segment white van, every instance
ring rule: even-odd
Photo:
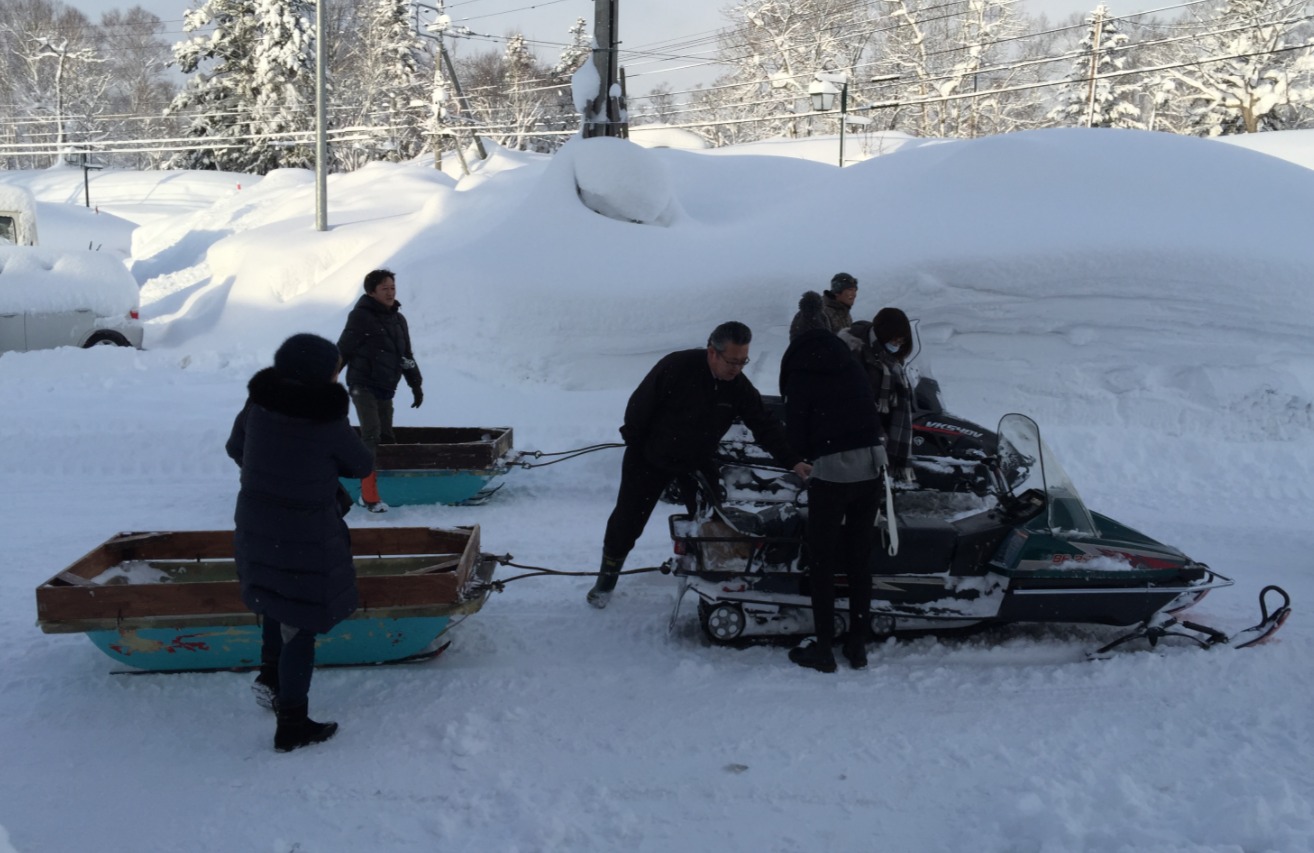
[[[84,347],[110,345],[142,347],[143,331],[138,312],[140,299],[138,285],[124,264],[112,255],[97,252],[44,249],[36,245],[35,200],[21,187],[0,185],[0,353],[68,346]]]

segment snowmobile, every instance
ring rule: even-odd
[[[984,496],[958,495],[959,505],[920,515],[896,511],[887,480],[885,507],[877,521],[882,536],[872,555],[871,619],[869,625],[849,625],[847,578],[836,577],[835,637],[857,630],[872,639],[948,632],[1014,623],[1072,623],[1125,627],[1132,629],[1094,653],[1100,656],[1123,644],[1142,639],[1153,645],[1168,636],[1184,637],[1201,645],[1247,646],[1266,640],[1290,615],[1290,598],[1280,587],[1268,586],[1260,593],[1261,622],[1233,636],[1177,616],[1213,591],[1234,582],[1180,551],[1087,508],[1031,418],[1013,413],[1000,420],[995,454],[979,463],[992,485]],[[675,554],[662,568],[680,580],[669,628],[676,629],[683,599],[695,595],[701,628],[714,643],[733,644],[813,634],[807,551],[803,541],[807,506],[801,502],[737,505],[718,502],[715,488],[707,484],[705,499],[694,512],[671,515],[669,523]],[[1020,482],[1011,482],[1005,471],[1023,472]]]
[[[922,375],[915,383],[913,396],[911,465],[915,469],[918,489],[948,492],[970,491],[983,494],[990,486],[981,464],[997,454],[998,437],[989,429],[944,411],[939,383],[929,375]],[[721,442],[714,458],[727,493],[757,492],[763,501],[791,495],[801,484],[793,474],[764,476],[759,472],[780,472],[772,458],[754,441],[750,432],[741,424],[735,424]],[[1027,459],[1009,459],[1004,473],[1010,482],[1025,474]],[[780,419],[784,418],[783,400],[777,396],[763,395],[763,403]]]

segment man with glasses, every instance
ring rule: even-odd
[[[683,350],[662,357],[629,398],[621,433],[626,445],[617,502],[605,529],[601,567],[595,584],[588,594],[589,604],[601,609],[607,605],[625,559],[643,531],[663,491],[675,479],[688,491],[695,472],[709,468],[718,444],[735,419],[739,417],[752,432],[756,441],[786,467],[805,479],[812,468],[789,446],[782,423],[765,409],[758,391],[742,372],[749,361],[750,328],[737,321],[719,325],[709,337],[706,349]]]

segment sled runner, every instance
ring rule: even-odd
[[[376,460],[380,498],[390,506],[421,504],[477,504],[485,502],[496,488],[488,488],[489,481],[509,471],[513,433],[510,427],[395,427],[396,443],[378,445]],[[342,483],[354,502],[360,499],[360,480],[343,479]]]
[[[1233,581],[1171,547],[1102,515],[1089,511],[1031,419],[1009,414],[999,422],[997,453],[985,464],[994,485],[975,507],[930,515],[896,514],[894,533],[872,553],[871,623],[850,626],[846,577],[836,577],[836,637],[855,630],[873,639],[1023,622],[1093,624],[1135,628],[1100,651],[1105,652],[1130,640],[1185,636],[1205,646],[1229,643],[1240,648],[1268,638],[1290,614],[1290,599],[1276,586],[1261,593],[1262,622],[1234,637],[1173,616],[1200,601],[1209,591],[1233,585]],[[681,581],[670,627],[677,625],[682,599],[690,592],[697,598],[699,623],[710,639],[721,644],[813,633],[807,554],[803,547],[806,507],[798,504],[769,504],[746,509],[719,504],[711,498],[697,514],[672,515],[670,527],[676,555],[666,566]],[[1271,592],[1281,597],[1282,605],[1270,611],[1265,599]],[[890,502],[878,527],[889,530]],[[1003,471],[1014,471],[1022,481],[1013,486]]]
[[[36,588],[38,626],[46,633],[85,633],[103,652],[119,662],[143,670],[160,672],[234,669],[259,666],[262,629],[242,601],[233,560],[233,531],[175,532],[119,533]],[[421,658],[440,649],[453,620],[481,609],[496,562],[479,552],[479,527],[453,528],[353,528],[351,540],[362,607],[316,642],[316,664],[328,666],[385,663]]]

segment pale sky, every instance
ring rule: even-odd
[[[714,53],[714,32],[726,24],[720,10],[730,3],[713,0],[623,0],[619,7],[621,40],[625,50],[650,52],[656,56],[637,57],[632,54],[624,60],[630,94],[639,95],[666,80],[678,91],[712,80],[719,70],[700,64]],[[569,38],[568,32],[577,17],[585,17],[592,24],[595,0],[448,0],[446,8],[454,22],[469,27],[473,32],[499,37],[517,29],[536,42],[535,50],[544,60],[553,61]],[[165,40],[181,40],[183,12],[201,0],[97,0],[64,0],[71,6],[79,9],[96,21],[106,10],[140,5],[166,21]],[[1055,23],[1075,12],[1090,12],[1101,0],[1021,0],[1024,9],[1034,14],[1044,12]],[[1140,0],[1104,0],[1114,14],[1130,14],[1171,5]],[[454,47],[458,54],[501,48],[502,40],[463,39]],[[432,6],[436,0],[423,0]]]

